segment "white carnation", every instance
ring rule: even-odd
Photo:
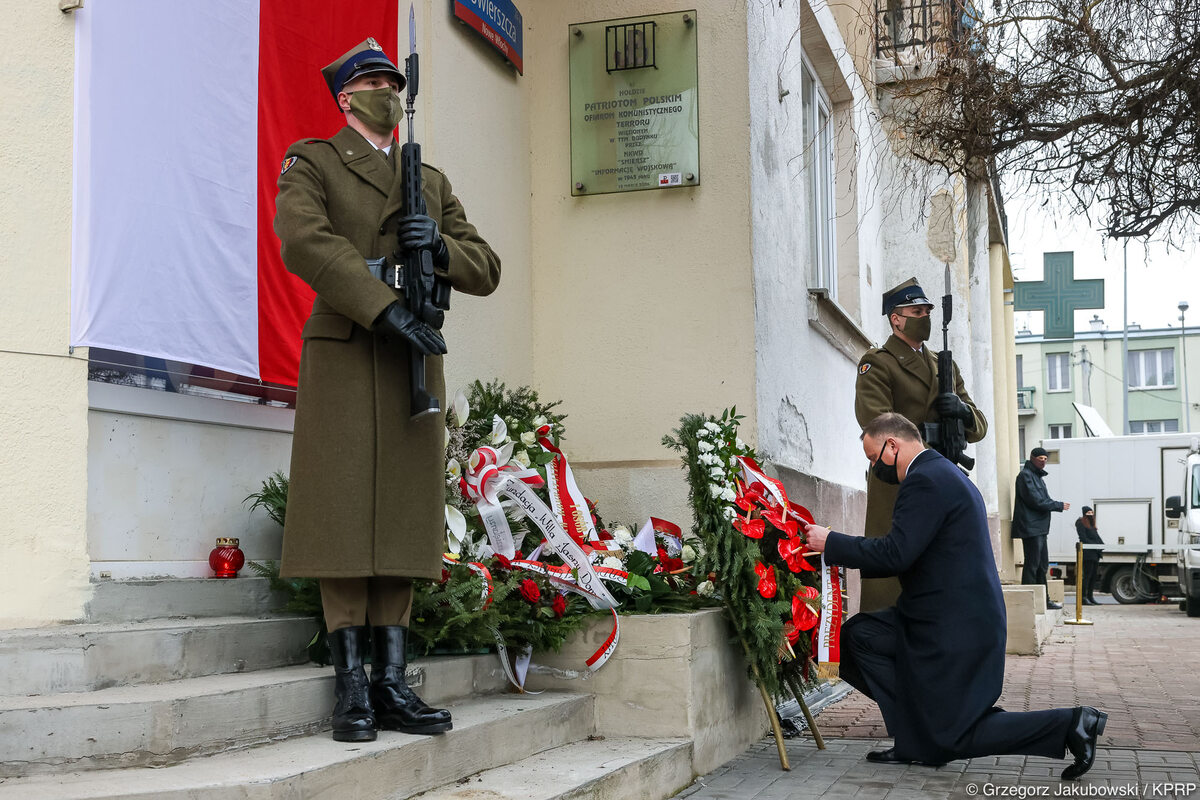
[[[706,441],[699,441],[697,446],[701,453],[707,453],[712,451],[715,449],[714,445]]]
[[[615,540],[622,545],[632,542],[633,536],[630,530],[624,526],[615,526],[610,532]]]
[[[710,477],[715,481],[723,481],[726,477],[725,470],[721,467],[714,467],[710,469]]]
[[[715,586],[712,581],[706,580],[696,586],[696,593],[701,596],[708,597],[712,595],[715,590]]]
[[[723,487],[719,497],[729,502],[734,502],[737,497],[736,492],[730,487]]]
[[[708,431],[703,428],[699,428],[696,433],[697,437],[705,438],[709,435]]]
[[[607,556],[602,562],[602,566],[618,570],[624,570],[624,563],[619,559],[613,556]]]
[[[721,433],[721,427],[715,423],[711,421],[704,422],[704,427],[709,431],[713,433]]]
[[[722,510],[723,515],[727,520],[731,522],[736,519],[738,515],[734,508],[729,506],[725,506]]]
[[[708,487],[713,498],[721,498],[725,489],[723,485],[716,483],[711,483]]]
[[[696,552],[692,546],[686,544],[682,546],[681,559],[686,563],[692,563],[696,558]]]
[[[736,437],[735,442],[738,449],[746,451],[747,447],[744,441],[739,438],[741,437]]]

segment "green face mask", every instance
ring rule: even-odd
[[[923,317],[905,317],[902,330],[909,337],[914,340],[923,342],[928,340],[931,334],[931,317],[925,316]]]
[[[401,96],[388,86],[375,89],[361,90],[349,94],[350,107],[355,116],[373,131],[382,134],[389,134],[394,130],[404,116],[404,111]]]

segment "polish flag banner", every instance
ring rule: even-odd
[[[371,35],[398,65],[398,0],[207,0],[191,3],[156,0],[93,0],[74,12],[76,31],[73,232],[71,278],[71,343],[202,365],[275,383],[296,385],[301,327],[314,302],[311,290],[282,266],[279,242],[272,229],[278,173],[287,146],[304,137],[327,138],[344,122],[319,70]]]

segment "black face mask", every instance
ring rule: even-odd
[[[900,482],[897,465],[894,461],[891,465],[885,464],[882,460],[883,451],[886,449],[886,440],[881,447],[879,455],[872,466],[871,471],[877,479],[884,483],[897,486]]]

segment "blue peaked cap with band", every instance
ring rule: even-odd
[[[365,40],[352,48],[335,61],[320,70],[336,103],[337,96],[346,84],[363,75],[383,72],[387,73],[397,81],[402,90],[407,81],[395,64],[387,57],[382,48],[372,36]]]
[[[890,314],[897,308],[922,305],[931,306],[935,305],[927,298],[923,289],[918,285],[915,277],[884,293],[882,301],[882,309],[885,316]]]

